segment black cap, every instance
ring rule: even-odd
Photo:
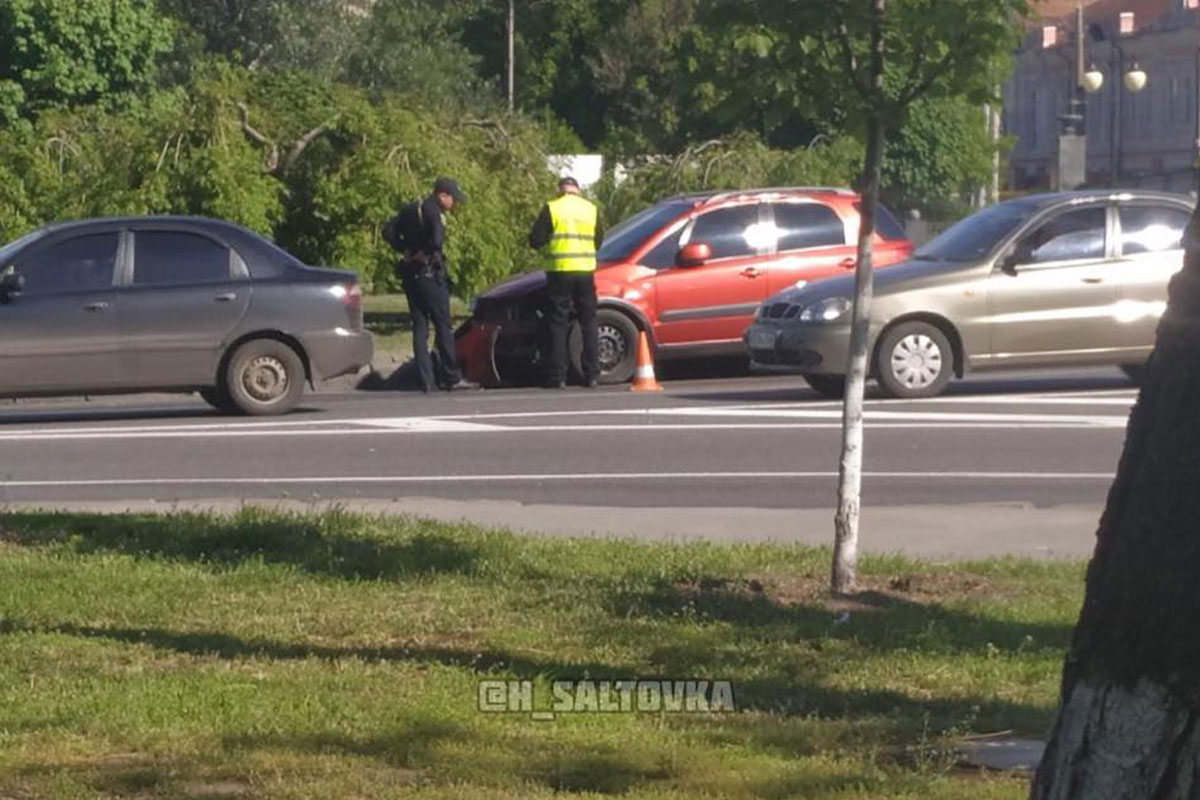
[[[563,176],[559,179],[558,184],[559,187],[566,186],[574,186],[575,188],[579,188],[579,182],[572,176]]]
[[[466,201],[465,196],[456,181],[452,179],[443,177],[436,180],[433,186],[434,193],[443,193],[451,195],[456,203],[462,203]]]

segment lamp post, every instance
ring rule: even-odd
[[[1076,6],[1073,72],[1068,113],[1059,117],[1063,125],[1058,144],[1058,189],[1063,190],[1073,189],[1085,183],[1087,170],[1086,143],[1086,96],[1100,91],[1105,81],[1105,75],[1093,65],[1085,69],[1085,54],[1083,9],[1081,4]],[[1115,185],[1120,179],[1121,166],[1122,88],[1130,93],[1140,92],[1146,85],[1148,77],[1135,60],[1129,69],[1125,70],[1126,58],[1118,39],[1135,28],[1133,13],[1124,12],[1115,36],[1110,42],[1110,68],[1114,77],[1109,162],[1110,184]],[[1197,110],[1196,144],[1197,156],[1196,164],[1197,184],[1200,188],[1200,108]],[[1101,26],[1094,24],[1089,27],[1090,38],[1103,42],[1106,37]],[[1197,81],[1200,86],[1200,49],[1197,53]],[[1049,46],[1043,36],[1043,47]],[[1120,81],[1115,80],[1117,75],[1123,76]]]
[[[1118,41],[1115,39],[1110,42],[1111,51],[1111,68],[1114,76],[1121,74],[1123,78],[1118,82],[1114,80],[1113,89],[1113,100],[1110,117],[1111,122],[1110,127],[1111,134],[1109,164],[1110,186],[1117,187],[1121,181],[1123,145],[1123,90],[1131,94],[1136,94],[1144,89],[1148,81],[1148,74],[1141,69],[1136,59],[1128,70],[1125,69],[1126,55]]]
[[[1070,97],[1067,113],[1059,117],[1062,127],[1058,139],[1058,156],[1057,189],[1062,190],[1075,189],[1086,182],[1087,167],[1086,138],[1086,95],[1097,91],[1103,84],[1103,74],[1093,67],[1086,68],[1083,9],[1081,4],[1075,10],[1074,56],[1071,66]]]

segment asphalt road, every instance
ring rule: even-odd
[[[306,505],[336,503],[369,510],[410,512],[553,533],[825,542],[831,538],[840,431],[840,404],[819,400],[792,377],[672,381],[662,395],[633,394],[622,389],[502,390],[428,397],[409,393],[315,394],[298,413],[271,420],[220,417],[189,397],[0,406],[0,501],[11,507],[129,508],[226,507],[248,501]],[[868,400],[863,543],[868,550],[900,550],[928,555],[1087,554],[1117,461],[1135,391],[1119,372],[1100,369],[1053,377],[1037,373],[977,378],[953,385],[945,397],[922,401]]]

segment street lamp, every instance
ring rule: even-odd
[[[1086,69],[1083,9],[1080,4],[1075,10],[1074,31],[1074,57],[1071,63],[1069,101],[1067,113],[1059,117],[1062,126],[1058,138],[1057,190],[1072,190],[1086,182],[1087,165],[1086,152],[1086,95],[1099,89],[1104,79],[1097,69]],[[1057,29],[1051,25],[1043,29],[1042,45],[1043,49],[1056,46],[1058,42]]]
[[[1102,90],[1106,76],[1093,64],[1085,69],[1085,42],[1083,9],[1081,4],[1075,8],[1074,58],[1071,64],[1073,75],[1068,113],[1059,117],[1062,125],[1058,141],[1058,189],[1072,189],[1085,183],[1087,170],[1086,145],[1086,96]],[[1109,174],[1114,185],[1120,178],[1121,99],[1123,85],[1125,92],[1136,93],[1144,89],[1148,80],[1147,74],[1135,61],[1129,70],[1124,70],[1126,59],[1118,40],[1123,35],[1134,31],[1134,13],[1124,12],[1120,16],[1117,34],[1110,42],[1112,58],[1111,70],[1114,81]],[[1042,48],[1049,48],[1058,45],[1057,30],[1050,26],[1043,30]],[[1102,28],[1093,22],[1087,29],[1092,41],[1103,41],[1107,38]],[[1200,186],[1200,111],[1197,117],[1197,185]],[[1197,70],[1200,84],[1200,51],[1198,51]],[[1121,82],[1115,82],[1118,75],[1122,76]]]
[[[1146,86],[1148,79],[1147,74],[1141,69],[1136,61],[1135,61],[1131,69],[1125,73],[1123,81],[1126,89],[1132,93],[1140,92]]]
[[[1114,83],[1110,129],[1112,133],[1110,145],[1109,172],[1111,186],[1118,186],[1121,180],[1121,169],[1123,149],[1122,135],[1123,129],[1122,86],[1129,94],[1136,94],[1144,89],[1148,81],[1148,76],[1135,59],[1131,67],[1123,73],[1121,83]],[[1114,76],[1121,73],[1126,61],[1125,53],[1118,41],[1115,39],[1110,42],[1112,57],[1112,68]]]

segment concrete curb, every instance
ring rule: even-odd
[[[958,748],[965,764],[1000,771],[1029,772],[1036,770],[1042,760],[1046,745],[1042,740],[1005,736],[1001,736],[994,738],[982,738],[960,742]]]

